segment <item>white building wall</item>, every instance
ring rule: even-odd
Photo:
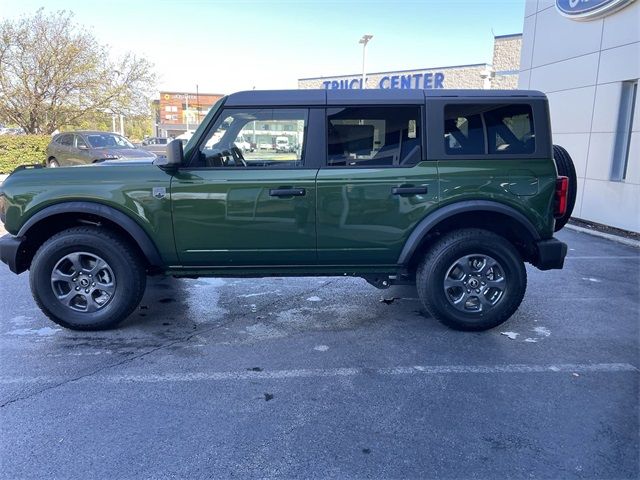
[[[640,91],[636,101],[626,179],[622,181],[611,181],[615,141],[623,82],[640,79],[640,1],[636,1],[615,13],[593,21],[577,21],[564,17],[557,11],[553,0],[526,0],[519,88],[541,90],[549,97],[554,143],[564,146],[574,159],[578,176],[578,196],[573,216],[640,233]]]

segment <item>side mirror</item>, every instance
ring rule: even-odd
[[[166,157],[159,158],[156,164],[160,167],[168,169],[176,169],[182,165],[184,159],[183,146],[181,140],[172,140],[167,146],[166,153]]]

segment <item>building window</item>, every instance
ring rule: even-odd
[[[622,82],[619,111],[615,137],[614,151],[611,174],[611,180],[616,181],[624,181],[626,178],[629,159],[630,144],[633,128],[633,119],[635,112],[635,108],[638,86],[638,80]]]

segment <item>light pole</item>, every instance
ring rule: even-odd
[[[185,113],[186,129],[186,133],[190,132],[189,131],[189,116],[188,112],[189,108],[188,98],[189,94],[187,93],[185,93]]]
[[[366,88],[366,73],[365,69],[366,51],[366,47],[368,43],[374,36],[370,34],[364,34],[358,43],[363,45],[362,68],[362,89]]]

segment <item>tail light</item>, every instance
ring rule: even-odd
[[[554,217],[561,218],[566,214],[568,201],[568,193],[569,181],[568,177],[564,176],[560,176],[556,179],[555,196]]]

